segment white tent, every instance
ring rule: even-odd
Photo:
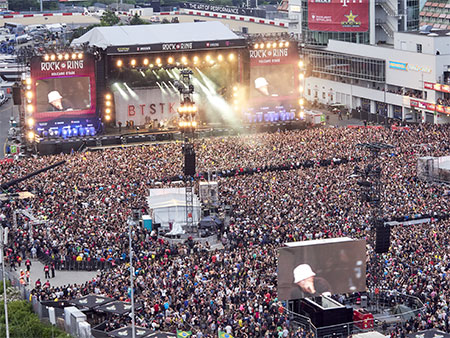
[[[185,188],[166,188],[162,189],[151,189],[147,201],[148,205],[151,210],[153,224],[158,223],[164,228],[168,229],[172,223],[172,235],[183,233],[182,227],[186,225],[186,203]],[[193,223],[196,224],[199,222],[201,214],[201,207],[197,196],[193,195]]]
[[[72,41],[72,46],[80,45],[86,43],[90,46],[95,46],[102,49],[114,46],[136,46],[157,44],[186,43],[208,41],[226,40],[226,41],[243,39],[234,33],[222,23],[218,21],[207,21],[209,22],[187,23],[182,23],[166,25],[141,25],[101,27],[95,27],[80,37]]]

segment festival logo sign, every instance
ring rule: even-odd
[[[317,31],[351,32],[363,32],[368,31],[369,25],[369,0],[308,0],[308,26],[310,30]]]

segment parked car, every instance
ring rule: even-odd
[[[160,23],[161,20],[160,20],[159,16],[152,16],[150,20],[151,23]]]

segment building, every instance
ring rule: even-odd
[[[5,11],[8,10],[8,0],[0,0],[0,9],[1,11]]]
[[[419,0],[293,0],[289,0],[288,12],[290,20],[289,28],[290,32],[300,34],[305,43],[311,45],[327,45],[329,40],[335,40],[366,44],[377,44],[381,43],[394,44],[394,33],[398,31],[413,31],[419,29]]]
[[[442,29],[450,29],[450,3],[446,0],[433,0],[425,3],[420,13],[420,26],[429,25],[433,28]]]
[[[308,71],[305,81],[305,97],[308,101],[329,104],[340,103],[351,109],[361,108],[370,120],[382,120],[388,118],[415,122],[450,123],[450,31],[443,30],[430,33],[413,32],[407,33],[394,33],[394,46],[380,45],[368,45],[363,48],[358,44],[344,41],[330,40],[326,48],[305,47],[304,52],[308,65]]]

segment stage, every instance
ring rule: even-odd
[[[182,133],[176,129],[133,129],[121,128],[120,133],[118,128],[108,128],[105,134],[95,136],[81,137],[43,139],[36,143],[35,151],[40,155],[46,155],[75,152],[88,149],[94,151],[108,148],[134,146],[152,143],[182,141]],[[236,127],[226,126],[208,125],[195,131],[195,138],[205,138],[210,137],[257,133],[258,132],[275,132],[279,130],[286,130],[305,129],[308,127],[307,123],[301,120],[283,121],[271,123],[261,123],[243,124]]]

